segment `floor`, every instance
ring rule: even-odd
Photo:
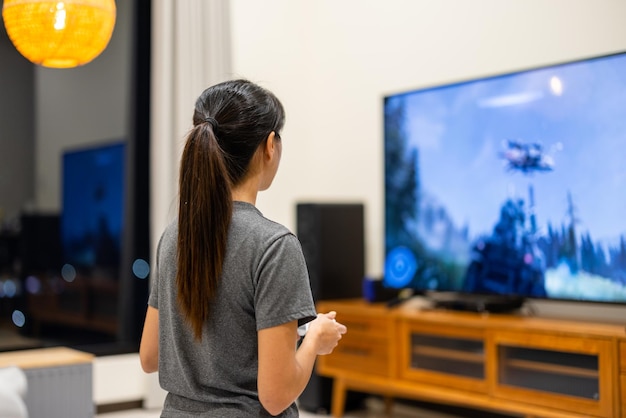
[[[485,412],[469,411],[458,409],[446,412],[438,411],[431,408],[435,407],[412,405],[400,402],[393,405],[392,416],[387,418],[467,418],[471,417],[492,418],[499,418],[504,416],[490,414]],[[363,410],[347,412],[344,418],[381,418],[385,417],[384,410],[384,405],[381,399],[373,397],[365,400]],[[126,411],[106,413],[97,415],[96,418],[160,418],[160,410],[129,410]],[[313,418],[328,417],[331,415],[325,414],[316,414],[304,411],[300,411],[300,418]]]

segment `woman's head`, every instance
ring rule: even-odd
[[[285,116],[283,106],[271,92],[247,80],[232,80],[215,85],[205,90],[196,101],[193,117],[193,127],[189,133],[181,160],[179,183],[180,200],[179,204],[177,277],[178,301],[197,338],[201,338],[204,322],[208,318],[210,305],[206,303],[215,296],[225,254],[227,234],[232,212],[232,188],[240,184],[250,172],[254,156],[261,145],[266,145],[268,140],[276,141],[280,148],[280,132],[284,124]],[[264,186],[269,186],[270,180],[264,182]]]
[[[283,107],[279,100],[269,91],[247,80],[235,80],[223,82],[208,88],[200,96],[196,102],[193,118],[194,129],[212,129],[219,145],[227,157],[226,166],[233,185],[237,185],[246,175],[251,160],[259,145],[263,143],[272,131],[279,136],[285,121],[285,115]]]

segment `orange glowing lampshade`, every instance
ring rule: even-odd
[[[2,14],[7,34],[18,51],[31,62],[45,67],[58,68],[68,68],[83,65],[93,60],[104,50],[109,42],[115,25],[116,9],[115,0],[65,0],[61,1],[41,0],[4,0]]]

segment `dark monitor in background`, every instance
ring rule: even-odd
[[[85,148],[67,150],[62,156],[62,206],[60,214],[24,214],[21,218],[20,242],[21,286],[23,290],[23,323],[21,331],[42,345],[64,345],[92,351],[109,350],[120,341],[122,319],[120,309],[123,293],[132,290],[121,281],[122,249],[126,193],[126,145],[122,142],[112,142]]]
[[[67,151],[63,154],[62,169],[63,177],[61,235],[64,263],[72,265],[77,272],[90,273],[97,269],[106,273],[116,279],[120,267],[122,248],[122,233],[124,225],[126,160],[125,145],[122,141],[92,147]]]

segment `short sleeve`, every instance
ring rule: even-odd
[[[277,326],[291,321],[298,320],[299,325],[314,319],[316,315],[306,264],[300,243],[293,234],[285,234],[272,243],[262,255],[255,278],[255,307],[257,331],[266,328]]]
[[[158,286],[157,282],[158,278],[156,276],[151,280],[150,287],[150,291],[148,299],[148,305],[156,309],[158,309]]]
[[[157,247],[156,258],[156,262],[155,269],[153,269],[154,274],[151,275],[150,281],[150,291],[148,299],[148,305],[158,310],[158,294],[159,270],[160,253],[164,235],[162,235],[160,239]]]

